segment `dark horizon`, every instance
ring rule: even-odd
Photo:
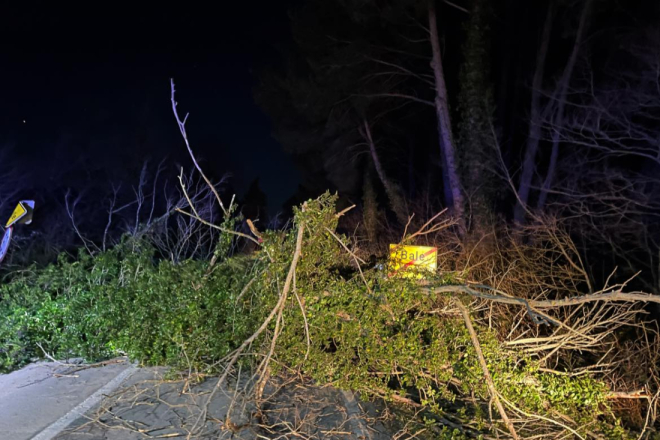
[[[215,176],[230,175],[228,182],[241,197],[256,178],[267,195],[269,209],[274,215],[297,188],[298,173],[290,158],[271,136],[269,121],[253,101],[254,70],[275,57],[278,44],[287,38],[286,8],[262,7],[262,14],[248,17],[246,6],[233,5],[220,16],[205,13],[205,7],[192,5],[180,10],[140,6],[124,9],[118,5],[91,20],[84,9],[71,5],[69,10],[44,2],[39,6],[4,5],[0,51],[0,141],[2,149],[38,189],[50,185],[62,175],[86,164],[100,163],[110,186],[113,175],[129,179],[119,168],[129,168],[137,182],[142,161],[159,162],[165,158],[188,169],[192,166],[175,123],[170,104],[170,78],[175,79],[181,111],[190,113],[188,129],[193,149],[210,174]],[[179,172],[172,166],[169,172],[174,176]]]
[[[129,199],[146,160],[153,169],[165,159],[165,178],[174,183],[180,167],[193,168],[170,109],[170,78],[176,83],[180,113],[190,113],[187,126],[192,148],[209,176],[218,181],[225,175],[224,191],[254,198],[246,204],[265,204],[270,217],[282,211],[284,221],[291,215],[291,207],[326,190],[337,191],[343,204],[364,205],[365,184],[374,184],[375,200],[384,211],[384,222],[400,222],[407,214],[394,212],[383,179],[389,179],[412,204],[424,199],[428,210],[451,206],[433,105],[434,85],[428,86],[430,49],[425,33],[424,13],[388,2],[328,4],[312,0],[250,4],[232,3],[215,9],[198,1],[179,8],[127,3],[97,10],[84,4],[5,4],[0,20],[0,171],[22,191],[20,198],[36,198],[48,211],[61,208],[65,191],[85,195],[90,210],[105,211],[111,188],[121,183]],[[502,0],[465,3],[436,2],[440,46],[447,90],[447,110],[460,162],[458,173],[466,174],[472,160],[480,169],[478,182],[464,181],[462,191],[471,196],[482,187],[488,188],[492,214],[508,220],[521,214],[513,211],[517,200],[503,178],[505,171],[518,186],[529,140],[534,71],[539,51],[545,54],[545,70],[539,98],[552,112],[552,95],[571,54],[584,2],[556,3],[548,48],[541,50],[542,31],[549,4]],[[630,51],[657,22],[658,8],[642,0],[626,3],[597,0],[588,15],[588,28],[575,62],[571,87],[578,96],[589,76],[605,88],[613,70],[630,67]],[[551,162],[552,129],[545,127],[526,187],[531,191],[530,203],[537,204],[538,190]],[[467,124],[466,101],[492,121],[494,131],[469,139],[484,126]],[[634,154],[614,162],[619,171],[653,174],[653,164],[642,164]],[[363,122],[370,123],[380,167],[378,178],[363,133]],[[505,170],[493,171],[495,155],[473,159],[488,149],[494,132]],[[371,63],[377,56],[410,70],[411,76],[380,69],[387,64]],[[382,90],[419,98],[418,102],[377,97]],[[469,5],[485,5],[485,22],[477,25],[471,21],[477,12]],[[471,54],[466,48],[470,38],[481,38],[483,47]],[[470,55],[473,72],[471,77],[462,70]],[[565,139],[560,150],[568,157],[572,150]],[[263,211],[261,206],[247,206],[251,213]],[[469,142],[484,150],[473,154]],[[586,173],[562,174],[564,180]],[[4,211],[14,209],[8,200]]]

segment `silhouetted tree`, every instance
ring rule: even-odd
[[[449,104],[442,62],[441,38],[434,2],[416,1],[379,3],[374,1],[359,2],[348,0],[335,2],[311,1],[292,15],[292,28],[298,51],[291,55],[285,73],[265,72],[256,94],[259,103],[273,118],[276,136],[287,150],[300,157],[319,156],[321,165],[311,166],[308,174],[317,178],[322,174],[341,192],[360,194],[363,170],[373,165],[391,207],[401,223],[407,216],[403,202],[403,184],[414,185],[414,171],[400,165],[422,163],[422,179],[433,179],[433,174],[441,175],[446,204],[459,216],[463,208],[463,197],[451,124]],[[364,134],[365,120],[370,128],[371,143]],[[410,158],[409,151],[424,159],[420,161]],[[435,132],[434,139],[429,136],[431,129]]]
[[[470,16],[465,25],[466,38],[462,48],[464,59],[459,72],[460,89],[458,97],[458,152],[461,175],[467,198],[467,205],[472,229],[482,229],[492,213],[496,200],[501,197],[501,181],[496,177],[498,146],[495,138],[493,117],[495,109],[493,102],[490,68],[490,23],[493,18],[488,0],[474,0],[472,4]]]
[[[244,217],[253,221],[254,222],[258,220],[260,225],[268,225],[267,199],[266,195],[261,189],[259,183],[259,178],[255,178],[251,183],[243,198],[243,202],[241,204],[241,211]]]
[[[575,30],[575,35],[572,48],[560,77],[551,89],[544,89],[545,62],[548,55],[552,24],[554,17],[554,4],[551,2],[547,13],[537,57],[536,66],[532,87],[532,92],[528,139],[522,164],[522,169],[517,191],[517,202],[514,212],[514,219],[519,225],[524,222],[525,214],[530,208],[529,200],[534,185],[533,178],[539,172],[537,155],[543,132],[542,126],[546,120],[552,119],[555,126],[563,124],[568,88],[572,79],[579,53],[584,50],[583,42],[591,12],[591,6],[592,0],[586,0],[582,6],[579,21]],[[545,177],[541,185],[537,206],[541,211],[545,205],[547,195],[553,180],[556,169],[559,151],[559,138],[556,129],[552,135],[551,151],[548,160],[549,162]],[[547,99],[543,105],[540,100],[544,94]]]

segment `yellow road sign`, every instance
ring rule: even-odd
[[[8,221],[6,225],[6,227],[8,227],[15,223],[25,216],[28,212],[26,207],[21,203],[19,203],[16,207],[14,211]]]
[[[424,278],[424,272],[436,273],[437,268],[437,248],[433,247],[419,246],[406,246],[390,244],[389,276],[398,276],[407,277]]]

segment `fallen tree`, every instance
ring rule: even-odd
[[[159,261],[148,234],[127,238],[116,247],[93,255],[83,252],[75,259],[64,257],[55,265],[18,274],[0,288],[0,367],[9,370],[40,354],[49,357],[84,356],[90,360],[125,353],[145,364],[168,364],[186,371],[191,381],[218,376],[194,423],[186,427],[192,438],[210,422],[206,406],[230,378],[250,372],[249,388],[239,397],[256,403],[255,423],[262,425],[270,400],[268,384],[293,374],[394,404],[403,429],[397,438],[468,438],[650,438],[657,428],[660,390],[660,339],[657,323],[647,319],[645,304],[660,302],[656,296],[628,288],[629,282],[598,286],[591,278],[571,237],[552,219],[531,226],[525,239],[507,236],[506,227],[478,239],[454,231],[455,222],[440,213],[423,222],[410,218],[400,242],[438,246],[439,270],[424,280],[387,276],[386,263],[366,265],[368,254],[351,238],[337,231],[348,210],[336,212],[336,197],[328,193],[296,209],[290,230],[262,231],[249,222],[251,234],[236,231],[235,203],[224,204],[195,160],[185,132],[185,121],[178,117],[174,100],[173,108],[193,162],[224,216],[217,224],[204,218],[182,179],[182,192],[187,204],[176,211],[219,232],[210,260]],[[230,255],[229,250],[237,240],[249,240],[258,250],[248,255]],[[278,431],[283,439],[295,434]]]
[[[335,232],[341,213],[335,212],[335,197],[327,194],[297,209],[291,232],[253,230],[255,237],[245,237],[258,243],[262,270],[250,288],[260,293],[270,312],[256,331],[227,358],[218,386],[225,380],[241,356],[249,350],[256,352],[254,399],[261,400],[264,384],[272,374],[295,370],[319,382],[422,408],[425,424],[451,426],[461,435],[551,438],[627,438],[633,434],[622,427],[621,420],[613,411],[612,399],[633,399],[646,402],[646,415],[640,437],[655,423],[660,390],[658,363],[659,343],[657,326],[644,320],[643,302],[660,303],[659,297],[641,292],[625,292],[625,283],[595,290],[573,242],[554,222],[535,226],[534,239],[527,244],[504,237],[480,241],[468,249],[469,239],[451,232],[454,222],[433,218],[412,234],[404,233],[403,242],[416,238],[445,248],[441,271],[422,284],[408,278],[389,278],[378,268],[362,269],[358,249],[351,250],[349,240]],[[188,150],[200,173],[185,132],[185,122],[177,114],[173,88],[173,108]],[[643,375],[625,370],[632,363],[644,368]],[[193,203],[186,215],[196,217]]]

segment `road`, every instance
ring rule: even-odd
[[[91,368],[83,365],[65,365],[52,362],[41,362],[32,364],[6,375],[0,375],[0,440],[50,440],[98,402],[107,394],[117,387],[135,371],[135,367],[124,359],[119,359],[111,363]]]
[[[211,377],[199,382],[186,376],[169,375],[169,369],[162,367],[137,368],[123,359],[119,362],[91,368],[83,365],[68,366],[55,363],[36,363],[7,375],[0,375],[0,440],[139,440],[149,436],[172,439],[229,439],[256,440],[272,433],[272,427],[287,427],[304,433],[309,439],[382,440],[392,438],[391,432],[377,420],[377,408],[372,404],[359,401],[353,393],[313,384],[273,378],[264,390],[269,423],[256,416],[261,413],[250,399],[245,399],[239,391],[249,387],[248,374],[239,382],[223,385],[210,402],[211,390],[217,385],[217,377]],[[207,408],[206,417],[200,418],[203,408]]]

